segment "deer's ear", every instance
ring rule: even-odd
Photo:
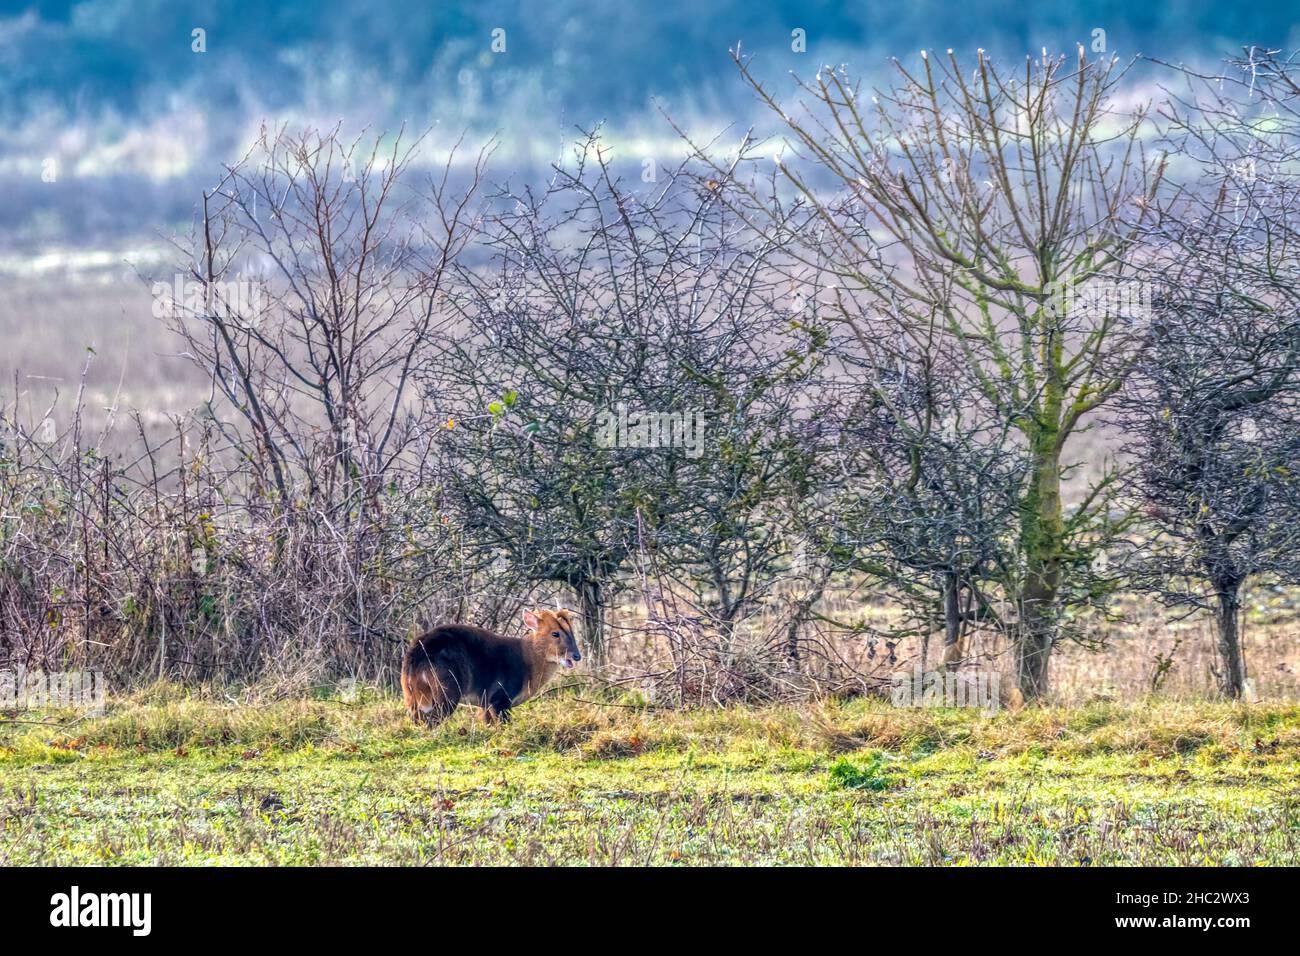
[[[539,625],[539,621],[535,613],[531,610],[525,610],[523,614],[523,619],[526,626],[531,629],[536,629]]]

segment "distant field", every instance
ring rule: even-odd
[[[523,706],[510,727],[485,730],[467,709],[432,734],[412,727],[395,699],[283,701],[256,705],[200,700],[167,688],[111,704],[106,716],[58,727],[0,720],[0,864],[512,864],[516,863],[1178,865],[1297,864],[1300,854],[1300,707],[1149,702],[1001,713],[988,719],[970,711],[900,709],[878,702],[678,712],[648,711],[627,697],[596,702],[557,697]]]
[[[91,273],[54,271],[49,276],[33,273],[30,265],[21,275],[7,274],[0,260],[0,385],[0,403],[13,406],[16,386],[20,420],[39,423],[48,408],[55,403],[55,421],[66,426],[87,360],[85,401],[87,425],[94,434],[109,420],[109,408],[118,408],[112,447],[132,446],[135,426],[127,418],[129,411],[138,410],[152,435],[173,430],[166,416],[187,413],[207,397],[202,376],[179,352],[179,344],[153,312],[149,284],[124,265]]]

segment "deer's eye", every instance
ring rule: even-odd
[[[559,638],[561,634],[557,631],[553,631],[553,637]]]

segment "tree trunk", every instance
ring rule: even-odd
[[[1244,659],[1240,643],[1239,623],[1240,617],[1240,583],[1230,583],[1219,588],[1217,594],[1218,610],[1216,616],[1216,626],[1220,664],[1218,679],[1220,693],[1231,699],[1240,699],[1243,691],[1245,675]]]
[[[583,626],[583,635],[594,663],[599,664],[604,662],[606,652],[603,627],[604,623],[604,608],[602,588],[599,580],[585,579],[577,587]]]
[[[811,617],[813,608],[821,598],[825,590],[828,574],[822,573],[805,594],[796,601],[787,627],[786,638],[787,657],[797,666],[800,659],[800,634]]]
[[[1022,506],[1021,530],[1026,566],[1026,577],[1020,596],[1020,622],[1017,631],[1017,676],[1021,693],[1026,704],[1042,700],[1049,691],[1049,660],[1056,633],[1056,607],[1059,594],[1064,533],[1060,488],[1060,452],[1056,427],[1040,425],[1033,439],[1032,448],[1034,464],[1033,483]],[[1059,402],[1048,388],[1042,417],[1048,422],[1059,421]]]
[[[1054,625],[1050,620],[1045,620],[1035,611],[1030,611],[1027,598],[1025,613],[1017,634],[1017,678],[1022,697],[1026,702],[1041,701],[1047,694],[1050,686],[1048,668],[1052,646]]]
[[[963,655],[961,640],[960,579],[955,571],[949,571],[944,573],[943,588],[944,630],[944,648],[940,666],[944,668],[959,663]]]

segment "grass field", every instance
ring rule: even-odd
[[[233,703],[161,688],[111,703],[105,716],[45,725],[17,722],[67,715],[10,715],[0,726],[0,864],[1009,864],[1013,865],[1296,864],[1300,856],[1300,706],[1155,702],[1007,712],[984,718],[974,711],[899,709],[879,701],[682,712],[651,711],[628,699],[554,697],[523,706],[511,726],[485,729],[468,709],[432,734],[412,727],[393,698]]]

